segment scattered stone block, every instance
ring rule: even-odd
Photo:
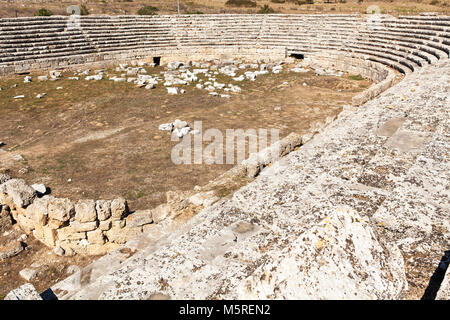
[[[4,260],[15,256],[22,252],[24,249],[23,244],[19,241],[13,241],[6,245],[7,246],[0,247],[0,260]]]
[[[53,251],[56,255],[60,256],[64,256],[65,252],[65,250],[61,247],[59,245],[55,247]]]
[[[151,210],[152,212],[152,216],[154,223],[158,223],[162,221],[167,218],[170,214],[170,207],[166,204],[162,204]]]
[[[152,212],[151,210],[139,210],[127,216],[126,221],[126,226],[131,228],[136,227],[142,226],[148,224],[153,223]]]
[[[75,240],[79,240],[86,239],[86,233],[84,232],[77,232],[70,226],[56,230],[58,240],[62,241],[67,240],[71,240],[71,241]]]
[[[85,251],[87,255],[103,255],[116,249],[121,245],[117,243],[113,243],[107,242],[109,243],[101,244],[90,244],[86,247],[86,251]]]
[[[96,205],[94,200],[79,200],[75,205],[75,219],[80,222],[92,222],[96,220],[97,219],[97,215],[96,211],[95,206]]]
[[[109,219],[111,216],[111,201],[107,200],[97,200],[96,203],[95,207],[97,214],[98,219],[101,221],[103,221]]]
[[[25,215],[19,214],[16,219],[21,229],[27,233],[31,233],[35,228],[35,224],[34,221],[26,217]]]
[[[172,94],[177,95],[178,93],[178,88],[174,87],[167,87],[168,94]]]
[[[59,198],[49,197],[48,208],[48,214],[49,218],[63,222],[67,221],[75,215],[75,208],[71,200],[64,198]]]
[[[27,283],[7,294],[4,300],[43,300],[37,291],[32,284],[28,283]]]
[[[47,191],[47,187],[43,184],[35,184],[31,185],[31,186],[36,192],[38,196],[40,196],[45,195]]]
[[[33,269],[27,268],[25,268],[19,272],[19,274],[24,280],[28,281],[32,281],[37,278],[37,271]]]
[[[76,232],[85,232],[95,230],[98,226],[98,221],[86,222],[82,223],[78,221],[75,220],[70,223],[70,227]]]
[[[142,227],[129,228],[127,227],[123,228],[113,227],[110,230],[105,232],[107,239],[111,242],[122,244],[142,234]]]
[[[49,198],[45,197],[41,198],[38,198],[30,205],[26,208],[26,216],[31,219],[37,224],[42,225],[42,226],[47,224],[48,218],[48,204]]]
[[[219,199],[216,195],[215,197],[214,191],[211,191],[207,192],[197,193],[189,198],[189,202],[196,206],[200,206],[207,207],[218,201]]]
[[[6,194],[11,197],[16,207],[24,208],[30,204],[35,199],[36,193],[34,189],[27,185],[23,179],[11,179],[0,185],[0,193]]]
[[[103,221],[100,221],[99,225],[99,229],[103,231],[106,231],[111,229],[112,225],[112,224],[111,220],[107,220]]]
[[[127,201],[123,198],[118,198],[111,201],[111,216],[113,220],[119,220],[126,216],[128,213],[128,208]]]
[[[56,242],[56,230],[52,228],[49,226],[44,226],[43,229],[43,243],[49,247],[54,247]]]
[[[103,230],[97,229],[96,230],[87,232],[87,239],[90,244],[101,244],[101,245],[105,243],[105,237],[102,231]]]

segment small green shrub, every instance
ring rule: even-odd
[[[227,6],[238,7],[256,7],[257,5],[255,1],[249,0],[226,0],[228,1],[224,4]]]
[[[285,0],[269,0],[273,3],[284,3],[287,1]]]
[[[297,3],[298,5],[313,4],[314,4],[314,0],[298,0]]]
[[[270,14],[275,12],[273,8],[272,8],[266,4],[267,5],[262,6],[258,12],[260,14]]]
[[[188,11],[185,13],[189,15],[200,14],[204,14],[204,12],[197,10],[193,10],[195,11]]]
[[[350,74],[349,79],[357,81],[365,80],[364,79],[361,75],[351,75]]]
[[[89,12],[87,8],[83,3],[80,7],[80,15],[89,15]]]
[[[439,1],[437,0],[432,0],[430,3],[430,5],[435,5],[439,4]]]
[[[39,9],[39,10],[35,12],[35,16],[51,16],[53,15],[52,11],[49,10],[44,8],[43,8]]]
[[[139,15],[155,15],[158,10],[159,12],[159,9],[153,6],[145,6],[141,8],[137,11],[138,16]]]

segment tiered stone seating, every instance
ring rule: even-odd
[[[47,18],[35,17],[34,18],[0,19],[0,63],[11,63],[30,60],[61,57],[73,55],[93,53],[95,50],[86,39],[80,29],[76,29],[68,28],[67,17],[51,17]]]
[[[405,290],[407,268],[417,265],[419,270],[434,270],[429,262],[440,258],[443,251],[448,249],[449,234],[448,187],[448,80],[444,77],[436,77],[437,73],[449,74],[449,17],[421,16],[393,18],[385,16],[373,26],[357,15],[195,15],[191,16],[113,17],[82,16],[80,30],[65,30],[66,19],[61,17],[10,19],[0,19],[0,60],[0,66],[25,65],[32,60],[73,59],[74,63],[92,62],[97,58],[133,57],[143,52],[149,55],[205,48],[219,54],[227,47],[283,47],[291,54],[317,55],[322,52],[326,58],[342,62],[347,55],[365,63],[367,74],[379,67],[373,81],[392,81],[396,74],[379,63],[403,73],[412,73],[397,85],[360,108],[340,114],[339,118],[314,137],[305,137],[304,145],[264,170],[254,181],[234,193],[233,197],[206,208],[186,224],[172,221],[159,225],[154,231],[126,243],[123,249],[112,252],[52,288],[59,299],[151,299],[154,295],[179,299],[226,298],[336,298],[331,292],[313,286],[325,278],[335,291],[335,282],[345,278],[354,279],[358,289],[338,298],[402,298]],[[386,255],[380,253],[388,285],[370,287],[367,296],[362,290],[374,260],[365,260],[372,255],[363,244],[363,268],[353,265],[355,252],[339,246],[340,233],[352,232],[353,227],[375,230],[367,240],[376,245],[378,240],[393,250]],[[333,278],[343,261],[354,267],[356,280],[346,274]],[[311,293],[297,296],[286,285],[293,282],[297,290],[306,286],[300,281],[310,281]],[[309,242],[317,233],[337,229],[337,238],[325,237],[326,241]],[[352,222],[340,229],[335,221],[348,216]],[[305,263],[307,249],[313,249],[311,264]],[[320,255],[328,251],[339,257],[336,261]],[[428,262],[422,257],[423,252],[432,257]],[[403,266],[403,257],[409,256],[408,263]],[[375,67],[363,60],[378,62]]]
[[[345,15],[325,16],[285,16],[281,18],[274,15],[268,17],[262,39],[262,43],[275,43],[279,45],[286,46],[291,53],[299,53],[306,54],[326,49],[331,49],[341,51],[350,51],[367,57],[367,59],[380,62],[394,68],[403,73],[407,73],[437,60],[448,56],[448,49],[445,40],[448,35],[448,30],[445,20],[438,19],[437,25],[433,25],[433,19],[429,17],[426,23],[410,22],[405,23],[405,19],[401,20],[384,17],[372,24],[363,22],[356,15],[350,16]]]
[[[108,17],[86,17],[82,19],[81,26],[82,29],[88,37],[90,42],[94,45],[98,52],[124,51],[125,50],[150,48],[152,49],[172,47],[175,45],[175,38],[172,31],[172,26],[170,22],[170,18],[164,16],[152,17],[128,16]]]
[[[450,53],[450,18],[439,16],[417,16],[394,18],[390,16],[382,15],[372,22],[369,16],[364,16],[344,14],[340,15],[238,15],[228,14],[222,15],[142,16],[80,16],[80,28],[67,28],[68,17],[41,17],[10,19],[0,19],[0,68],[14,66],[7,71],[13,72],[18,65],[20,70],[25,69],[35,61],[56,61],[64,65],[68,64],[108,60],[141,58],[147,56],[176,55],[184,52],[184,56],[190,52],[218,50],[217,55],[229,48],[238,48],[245,51],[254,48],[267,48],[271,47],[286,48],[288,54],[301,54],[306,55],[325,50],[333,50],[357,54],[366,59],[379,62],[406,74],[426,65],[448,57]]]
[[[180,46],[187,46],[191,47],[202,46],[210,46],[214,47],[227,46],[252,46],[256,45],[257,40],[260,34],[263,17],[252,15],[210,15],[207,20],[204,16],[194,15],[192,16],[182,16],[177,20],[176,29],[178,42]]]

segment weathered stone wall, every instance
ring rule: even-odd
[[[38,198],[34,189],[26,184],[23,179],[11,179],[3,174],[5,182],[0,185],[0,207],[8,213],[26,233],[32,234],[47,246],[55,249],[55,253],[62,255],[71,255],[75,253],[101,254],[117,247],[142,231],[143,225],[153,222],[151,214],[147,215],[147,219],[137,223],[132,219],[128,219],[129,213],[127,203],[125,199],[120,198],[112,200],[82,200],[75,202],[65,198],[57,198],[48,195]],[[129,223],[127,227],[127,218]]]
[[[188,199],[194,193],[185,193],[167,192],[167,202],[150,210],[129,211],[126,199],[118,198],[111,200],[98,200],[86,199],[75,202],[66,198],[57,198],[50,195],[40,195],[22,179],[12,179],[7,175],[1,174],[0,179],[0,230],[10,228],[14,223],[25,232],[33,235],[47,246],[54,249],[55,254],[68,256],[78,253],[90,255],[104,254],[118,247],[122,244],[152,229],[153,225],[180,213],[190,205],[203,208],[206,203],[211,203],[219,199],[212,194],[205,194],[199,193]]]

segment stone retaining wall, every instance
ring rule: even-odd
[[[82,200],[75,202],[65,198],[57,198],[48,195],[38,198],[34,189],[27,185],[23,179],[10,179],[4,175],[5,182],[0,185],[0,207],[7,209],[19,226],[28,234],[32,234],[39,240],[49,247],[55,248],[55,253],[62,255],[71,255],[75,253],[102,254],[117,247],[142,231],[143,225],[153,222],[151,214],[147,215],[147,219],[137,223],[133,221],[127,227],[127,220],[129,212],[126,200],[121,197],[110,201],[102,200]]]

